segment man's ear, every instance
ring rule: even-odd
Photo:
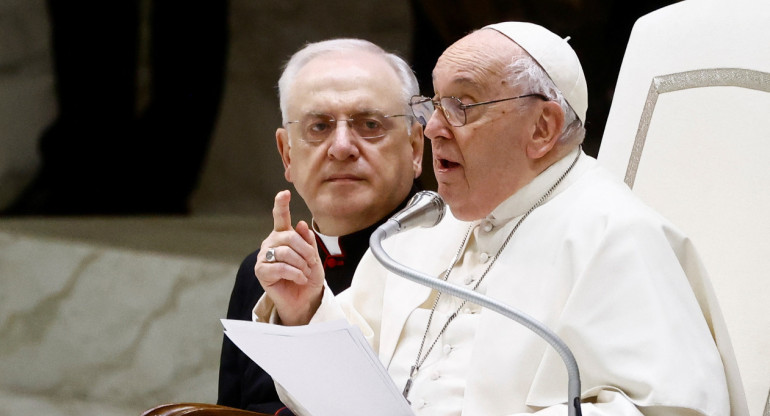
[[[539,159],[545,156],[552,150],[560,136],[564,123],[564,112],[559,104],[553,101],[540,102],[540,113],[536,121],[535,128],[532,137],[527,146],[527,156],[532,159]]]
[[[291,183],[292,182],[290,169],[291,165],[291,156],[290,152],[291,146],[289,140],[288,133],[286,129],[281,127],[276,130],[276,144],[285,170],[284,175],[287,181]]]
[[[409,139],[412,151],[412,157],[414,172],[414,178],[418,178],[421,174],[422,170],[422,161],[423,157],[425,140],[423,134],[423,127],[420,123],[416,122],[412,124],[412,132]]]

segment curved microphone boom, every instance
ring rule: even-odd
[[[566,344],[550,329],[535,319],[501,302],[460,286],[455,285],[409,268],[393,260],[384,250],[381,243],[385,239],[405,230],[419,226],[432,227],[438,224],[445,214],[445,204],[439,195],[431,191],[423,191],[416,194],[409,202],[406,208],[397,213],[377,229],[370,237],[370,248],[374,256],[387,270],[420,284],[476,304],[501,314],[521,324],[534,332],[546,341],[557,351],[566,366],[569,379],[568,384],[568,416],[581,416],[580,397],[580,380],[577,362]]]

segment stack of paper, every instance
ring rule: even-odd
[[[333,416],[359,415],[384,416],[414,415],[407,402],[359,330],[343,320],[302,326],[290,327],[245,321],[223,319],[222,323],[225,328],[225,333],[245,354],[259,365],[290,393],[294,400],[312,415]]]

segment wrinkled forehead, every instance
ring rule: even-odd
[[[402,109],[405,104],[401,95],[400,81],[394,69],[380,56],[368,52],[342,53],[335,52],[316,57],[299,70],[290,90],[288,98],[288,111],[290,115],[295,116],[312,112],[321,112],[334,115],[376,111],[383,113]]]
[[[454,43],[439,58],[433,72],[434,89],[449,84],[475,89],[481,92],[494,92],[502,86],[507,86],[509,73],[507,68],[514,60],[525,53],[520,47],[494,30],[483,29],[472,33]]]

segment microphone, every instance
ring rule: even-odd
[[[519,323],[537,334],[552,346],[563,360],[569,377],[567,406],[569,416],[582,416],[580,397],[581,387],[578,364],[565,342],[546,326],[528,315],[494,299],[457,285],[442,280],[409,268],[393,260],[382,248],[382,241],[400,232],[419,226],[430,228],[436,225],[443,219],[446,209],[444,201],[437,193],[430,191],[420,191],[412,198],[404,209],[394,215],[374,231],[370,238],[370,248],[374,256],[387,270],[414,282],[473,303],[501,314]]]
[[[412,228],[419,227],[432,227],[438,224],[444,217],[446,210],[446,206],[443,200],[436,192],[430,191],[419,191],[411,198],[406,207],[394,215],[379,227],[385,234],[383,239]]]

